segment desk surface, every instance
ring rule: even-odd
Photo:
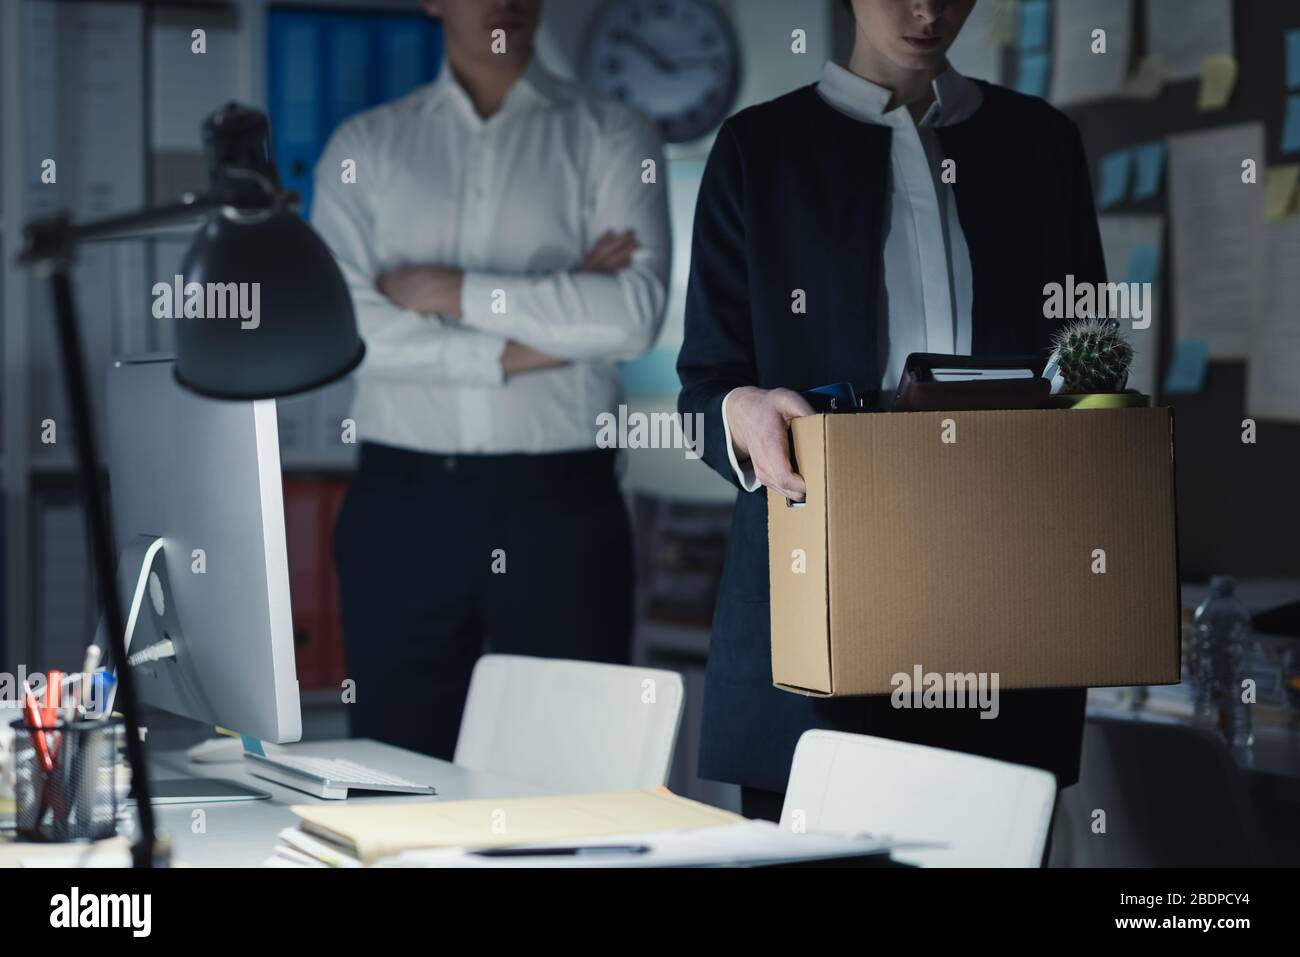
[[[280,831],[295,824],[298,819],[289,809],[292,804],[335,804],[251,775],[243,759],[220,763],[194,763],[181,751],[152,753],[151,766],[153,778],[202,777],[228,779],[272,794],[269,800],[205,804],[166,805],[155,808],[159,827],[172,837],[174,861],[194,866],[259,866],[272,854]],[[285,746],[291,753],[350,760],[436,787],[436,797],[381,795],[352,798],[346,803],[380,803],[536,795],[543,792],[538,787],[489,773],[462,768],[450,763],[370,740],[354,739],[303,743]],[[205,832],[196,833],[195,809],[202,809]]]
[[[1252,791],[1276,797],[1300,805],[1300,731],[1288,725],[1255,721],[1255,743],[1250,749],[1230,749],[1233,759],[1246,775]],[[1163,711],[1158,707],[1133,708],[1130,702],[1121,698],[1119,689],[1090,689],[1086,713],[1091,717],[1173,724],[1189,726],[1194,723],[1189,715]]]

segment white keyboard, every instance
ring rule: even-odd
[[[395,793],[436,794],[434,786],[421,784],[346,760],[281,754],[265,756],[244,752],[252,774],[325,799],[346,799],[350,790],[363,790]]]

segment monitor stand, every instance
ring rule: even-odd
[[[183,697],[161,705],[164,710],[184,714],[186,704],[202,703],[202,693],[196,682],[189,679],[176,652],[184,643],[163,556],[164,539],[156,536],[138,536],[124,547],[119,557],[118,576],[119,590],[129,599],[124,643],[130,666],[150,672],[168,672],[166,686]],[[244,768],[242,739],[233,737],[212,747],[207,741],[200,748],[223,751],[229,746],[229,755],[187,751],[185,767],[156,759],[150,762],[154,770],[175,775],[167,778],[150,775],[152,804],[159,805],[199,804],[270,799],[270,793],[229,779],[196,775],[205,758],[209,762],[236,762]],[[96,711],[112,712],[115,686],[108,693],[106,701],[92,702]],[[94,641],[102,648],[107,647],[105,621],[101,617]],[[106,660],[106,665],[112,669],[116,663]]]
[[[169,751],[155,756],[151,763],[151,798],[155,805],[201,804],[270,799],[268,792],[229,777],[209,776],[242,772],[245,766],[242,744],[240,737],[223,736],[215,739],[208,739],[183,751]]]
[[[271,795],[267,792],[227,779],[199,777],[151,779],[151,801],[155,806],[221,803],[269,799]]]

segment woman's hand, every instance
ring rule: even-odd
[[[793,470],[790,460],[787,434],[792,418],[814,414],[814,410],[799,393],[783,388],[766,390],[755,387],[742,387],[733,391],[727,400],[727,422],[738,461],[750,459],[756,476],[763,485],[779,492],[790,500],[803,501],[806,491],[805,481]]]

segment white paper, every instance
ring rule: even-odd
[[[1164,221],[1160,215],[1123,215],[1107,214],[1098,217],[1100,231],[1109,282],[1125,282],[1133,250],[1149,245],[1161,250]],[[1134,329],[1131,321],[1122,322],[1122,332],[1134,351],[1134,355],[1127,386],[1148,395],[1154,395],[1158,379],[1159,365],[1160,320],[1159,279],[1158,275],[1154,278],[1149,305],[1150,325],[1144,329]],[[1164,272],[1163,255],[1160,272]]]
[[[1263,219],[1265,188],[1263,184],[1265,159],[1263,124],[1250,123],[1169,137],[1168,169],[1175,327],[1178,340],[1205,339],[1211,358],[1243,358],[1248,354],[1252,304],[1252,279]],[[1258,183],[1242,183],[1242,162],[1247,159],[1256,160]]]
[[[993,34],[994,17],[997,6],[996,0],[985,0],[974,5],[962,29],[947,54],[948,61],[957,71],[966,76],[982,79],[995,83],[1001,83],[1002,44],[996,41]]]
[[[1132,0],[1059,0],[1054,8],[1055,20],[1051,101],[1057,104],[1070,104],[1104,97],[1119,92],[1125,82],[1132,40]],[[1094,53],[1093,31],[1105,30],[1105,53]]]
[[[978,370],[944,369],[931,369],[931,375],[935,382],[958,382],[1002,380],[1013,380],[1033,378],[1035,374],[1029,369]]]
[[[157,24],[153,26],[150,46],[152,58],[152,145],[155,150],[202,152],[200,124],[204,118],[230,100],[236,85],[236,54],[238,39],[234,31],[206,27],[206,53],[192,53],[192,22],[183,25]]]
[[[1168,80],[1184,79],[1201,76],[1205,58],[1212,54],[1234,54],[1234,42],[1231,0],[1145,0],[1145,33],[1148,54],[1158,54],[1165,59]]]
[[[1292,216],[1263,225],[1261,240],[1258,306],[1252,331],[1247,377],[1247,412],[1251,417],[1300,421],[1300,231],[1300,216]]]
[[[879,854],[904,844],[866,836],[855,837],[787,831],[772,822],[757,820],[716,827],[607,837],[580,841],[582,847],[640,845],[651,848],[647,853],[615,853],[574,856],[538,857],[481,857],[453,848],[406,852],[381,862],[380,866],[415,867],[657,867],[752,866],[804,860],[818,860]]]

